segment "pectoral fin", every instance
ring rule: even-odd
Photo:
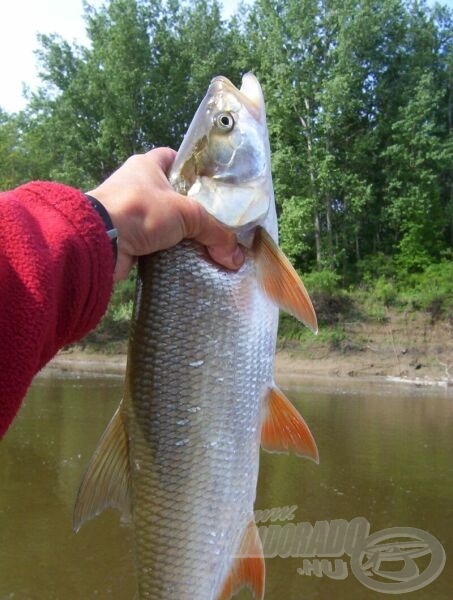
[[[256,524],[251,520],[245,531],[231,568],[222,586],[221,591],[216,600],[228,600],[234,596],[242,587],[246,586],[250,589],[255,600],[262,600],[264,596],[265,578],[265,565],[262,545]]]
[[[283,310],[296,317],[316,334],[318,330],[316,315],[309,296],[301,279],[287,258],[264,229],[259,226],[256,231],[253,247],[257,264],[257,274],[259,282],[268,297],[273,301]]]
[[[73,528],[76,533],[84,522],[93,518],[102,512],[105,508],[112,507],[120,509],[126,519],[130,513],[130,500],[129,496],[130,482],[130,472],[128,454],[128,442],[121,403],[103,434],[95,451],[88,465],[79,488],[75,505],[73,519]]]
[[[319,464],[319,456],[316,443],[305,421],[293,405],[277,387],[271,387],[264,401],[264,415],[261,433],[261,444],[264,449],[270,452],[283,453],[288,453],[292,451],[296,454],[310,459]]]

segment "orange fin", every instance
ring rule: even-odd
[[[318,330],[316,315],[312,303],[303,283],[294,268],[266,231],[259,226],[256,231],[253,246],[257,263],[257,272],[258,280],[268,297],[273,301],[283,310],[296,317],[316,334]]]
[[[223,584],[220,592],[216,600],[228,600],[234,596],[242,587],[246,586],[250,589],[255,600],[263,600],[264,596],[265,580],[265,565],[262,544],[256,524],[252,519],[246,528],[240,545],[237,552],[230,570]]]
[[[261,444],[264,449],[270,452],[283,453],[288,453],[291,449],[296,455],[306,457],[319,464],[319,456],[316,443],[305,421],[293,405],[277,387],[271,387],[265,400],[265,410],[261,433]]]

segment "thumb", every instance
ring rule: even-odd
[[[233,232],[226,229],[213,217],[196,201],[188,197],[184,197],[184,202],[181,202],[181,214],[183,221],[184,238],[194,239],[207,247],[208,252],[213,260],[219,264],[229,269],[236,270],[243,264],[245,257],[242,248],[238,245],[236,237]]]
[[[144,155],[147,160],[151,160],[156,163],[160,167],[163,172],[167,174],[170,170],[177,153],[176,151],[168,147],[158,147],[160,148],[155,148]]]

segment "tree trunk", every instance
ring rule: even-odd
[[[319,215],[317,211],[315,211],[314,223],[315,233],[316,260],[317,266],[319,270],[322,268],[322,261],[321,238],[321,231],[320,224]]]
[[[318,194],[316,193],[312,146],[312,144],[310,110],[310,103],[307,97],[304,102],[307,112],[305,119],[295,108],[295,110],[302,125],[306,132],[308,166],[311,188],[311,193],[314,203],[314,221],[315,239],[316,259],[317,267],[320,271],[322,267],[321,229],[318,208]]]
[[[331,217],[331,204],[330,199],[328,196],[325,203],[326,207],[326,215],[327,237],[328,252],[329,268],[333,268],[334,259],[333,250],[332,228]]]
[[[355,244],[356,260],[359,261],[361,257],[360,256],[360,250],[358,232],[356,228],[355,235]]]

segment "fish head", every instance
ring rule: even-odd
[[[227,78],[220,76],[213,79],[190,125],[175,159],[170,175],[170,181],[175,190],[196,200],[223,225],[239,233],[250,230],[265,221],[271,207],[275,213],[270,161],[270,152],[263,95],[260,84],[253,74],[248,73],[243,76],[241,88],[236,88]]]

